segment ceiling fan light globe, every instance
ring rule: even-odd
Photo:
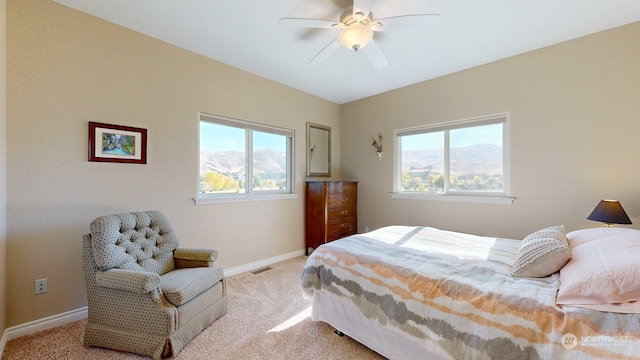
[[[366,46],[373,36],[373,30],[368,26],[363,24],[357,23],[349,26],[342,31],[339,37],[340,41],[343,45],[349,49],[356,51]]]

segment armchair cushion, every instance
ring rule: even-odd
[[[115,289],[128,291],[136,293],[144,293],[160,288],[160,276],[154,273],[138,271],[131,271],[116,269],[111,269],[106,271],[100,271],[96,272],[96,282],[98,286]]]
[[[221,281],[225,277],[221,268],[202,267],[200,268],[193,268],[177,269],[160,276],[161,289],[164,296],[169,302],[175,306],[179,306],[186,303],[199,294]]]
[[[207,266],[212,266],[218,256],[218,251],[211,249],[205,249],[183,248],[177,248],[174,252],[174,259],[176,268],[200,267]]]

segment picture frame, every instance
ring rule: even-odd
[[[307,176],[331,176],[331,128],[327,126],[307,122]]]
[[[89,135],[88,139],[89,155],[88,160],[96,162],[107,162],[124,163],[147,164],[147,129],[125,126],[94,122],[89,122]]]

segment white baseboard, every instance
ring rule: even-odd
[[[88,315],[88,307],[84,307],[63,313],[32,321],[5,329],[4,333],[0,342],[0,359],[1,359],[7,342],[12,339],[42,331],[86,318]],[[261,260],[224,270],[225,276],[232,276],[237,274],[254,270],[279,262],[291,259],[300,256],[305,255],[305,250],[303,249]]]
[[[229,277],[240,273],[247,272],[268,266],[275,263],[287,260],[300,256],[305,255],[305,250],[301,249],[288,253],[265,259],[239,266],[224,270],[225,276]]]

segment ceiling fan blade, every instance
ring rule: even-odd
[[[371,24],[371,28],[375,31],[413,31],[421,29],[427,26],[434,26],[438,24],[441,18],[441,14],[411,14],[409,15],[402,15],[378,19]]]
[[[339,49],[342,45],[337,37],[336,39],[327,45],[310,60],[309,64],[313,65],[317,65],[325,60]]]
[[[338,21],[320,19],[298,18],[282,18],[278,21],[280,25],[297,27],[312,28],[341,28],[345,26]]]
[[[378,68],[382,68],[388,65],[385,55],[375,41],[372,38],[366,46],[362,48],[362,50],[372,63]]]
[[[364,18],[365,17],[371,12],[371,1],[373,0],[353,0],[353,14],[356,15],[360,12]]]

